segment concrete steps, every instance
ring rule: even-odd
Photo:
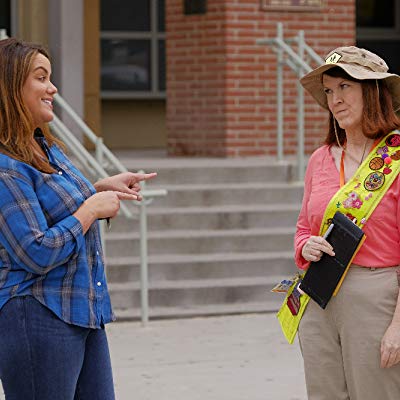
[[[148,235],[148,247],[150,250],[150,254],[186,254],[227,252],[236,253],[254,251],[286,251],[293,246],[294,227],[287,228],[277,227],[275,228],[235,229],[227,230],[192,230],[150,231]],[[140,254],[139,232],[125,233],[121,233],[113,233],[106,235],[107,244],[106,253],[108,257],[125,256]]]
[[[175,307],[180,304],[184,309],[193,308],[199,308],[204,305],[208,307],[240,304],[244,310],[244,305],[260,303],[260,300],[274,302],[277,296],[281,300],[281,296],[270,292],[270,290],[282,276],[271,276],[265,277],[248,277],[217,279],[207,279],[160,281],[154,282],[149,285],[149,297],[150,317],[152,308],[162,308]],[[113,294],[113,306],[118,310],[132,310],[140,308],[140,287],[138,282],[128,282],[124,283],[110,283],[110,289]]]
[[[303,185],[291,182],[292,168],[289,163],[276,163],[270,160],[258,159],[227,160],[205,159],[144,159],[139,162],[124,156],[121,161],[132,170],[158,171],[158,178],[147,186],[151,188],[166,188],[169,194],[164,198],[157,198],[148,208],[149,290],[150,318],[161,318],[228,314],[248,312],[276,311],[284,298],[280,295],[271,293],[270,289],[281,279],[295,272],[293,260],[293,236],[302,196]],[[136,319],[140,317],[140,266],[139,251],[140,247],[138,221],[117,217],[112,222],[112,229],[105,234],[108,282],[115,313],[119,319]],[[138,209],[133,207],[137,215]]]
[[[262,182],[241,182],[240,184],[236,183],[219,183],[172,185],[168,185],[168,196],[156,200],[157,207],[194,207],[199,206],[204,207],[220,205],[234,205],[247,204],[250,198],[252,203],[261,205],[285,203],[291,203],[298,204],[302,199],[302,191],[303,185],[299,183],[290,183],[272,182],[268,183]],[[162,187],[164,186],[158,185],[151,185],[152,188]]]
[[[172,157],[160,158],[137,158],[134,156],[121,152],[116,154],[120,160],[128,169],[133,171],[142,170],[146,172],[159,172],[155,182],[153,183],[161,186],[172,185],[215,184],[262,183],[284,183],[291,182],[294,177],[293,164],[289,162],[276,162],[273,158],[261,157],[234,159],[202,158],[176,158]],[[110,169],[110,173],[117,172]]]
[[[299,204],[273,204],[261,205],[255,204],[250,207],[245,203],[240,205],[226,205],[198,207],[160,207],[156,206],[148,208],[148,225],[150,229],[163,230],[190,230],[194,228],[201,230],[243,229],[284,226],[292,226],[295,224],[299,210]],[[131,232],[134,225],[131,220],[121,219],[118,219],[118,232]]]
[[[293,268],[293,255],[291,251],[279,252],[272,252],[258,252],[191,254],[169,254],[150,255],[148,260],[149,266],[149,281],[154,282],[161,280],[166,280],[173,281],[182,279],[186,280],[203,279],[220,279],[232,277],[261,277],[271,275],[279,275]],[[140,278],[140,257],[118,257],[108,257],[107,276],[110,282],[138,282]]]
[[[149,318],[151,319],[184,318],[196,317],[245,314],[254,313],[276,312],[282,302],[284,297],[278,294],[273,300],[247,303],[219,304],[191,306],[187,305],[176,307],[151,307]],[[117,309],[115,312],[119,321],[125,321],[138,320],[141,316],[139,308],[130,308],[126,309]]]

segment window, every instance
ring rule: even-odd
[[[356,33],[357,41],[357,46],[365,48],[377,54],[385,59],[389,67],[389,71],[400,74],[400,54],[398,50],[400,45],[400,2],[397,0],[356,0],[356,17],[357,29]]]
[[[394,37],[399,35],[400,31],[400,7],[397,0],[356,0],[356,14],[357,36],[364,38],[376,38],[383,37],[387,38],[390,36]]]
[[[165,98],[165,0],[101,0],[101,89],[103,98]]]
[[[8,0],[0,0],[0,29],[5,29],[8,36],[11,36],[11,18],[10,1]]]

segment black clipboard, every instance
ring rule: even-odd
[[[365,239],[365,235],[361,228],[360,228],[341,212],[337,211],[332,220],[333,228],[326,239],[332,246],[336,256],[331,256],[324,253],[319,261],[311,263],[301,283],[300,288],[314,300],[321,308],[325,309],[332,296],[336,295],[350,266],[352,261]]]

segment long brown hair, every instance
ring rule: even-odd
[[[363,102],[362,129],[365,136],[372,139],[380,138],[384,136],[388,133],[400,127],[400,119],[393,109],[392,97],[388,89],[384,80],[358,80],[350,76],[342,68],[336,67],[323,73],[332,77],[339,77],[348,80],[361,83],[362,87]],[[335,133],[335,124],[340,144],[343,145],[346,139],[346,135],[345,130],[340,127],[330,111],[328,132],[324,143],[329,145],[337,143]]]
[[[24,42],[15,38],[0,40],[0,151],[16,159],[26,163],[41,171],[49,173],[54,172],[47,159],[44,159],[35,152],[32,145],[33,131],[38,127],[34,124],[32,115],[25,105],[22,94],[24,85],[30,72],[33,60],[37,54],[41,54],[50,60],[49,55],[45,48],[37,44]],[[50,134],[50,130],[47,124],[41,129],[50,147],[54,143],[62,144]]]

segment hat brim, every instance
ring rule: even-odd
[[[301,84],[322,107],[329,110],[326,96],[322,82],[322,74],[335,67],[338,67],[344,70],[350,76],[358,80],[385,80],[388,88],[392,96],[393,107],[396,112],[400,109],[400,76],[398,75],[384,72],[376,72],[367,70],[365,67],[351,65],[343,63],[338,63],[334,64],[326,64],[319,67],[304,76],[300,80]]]

